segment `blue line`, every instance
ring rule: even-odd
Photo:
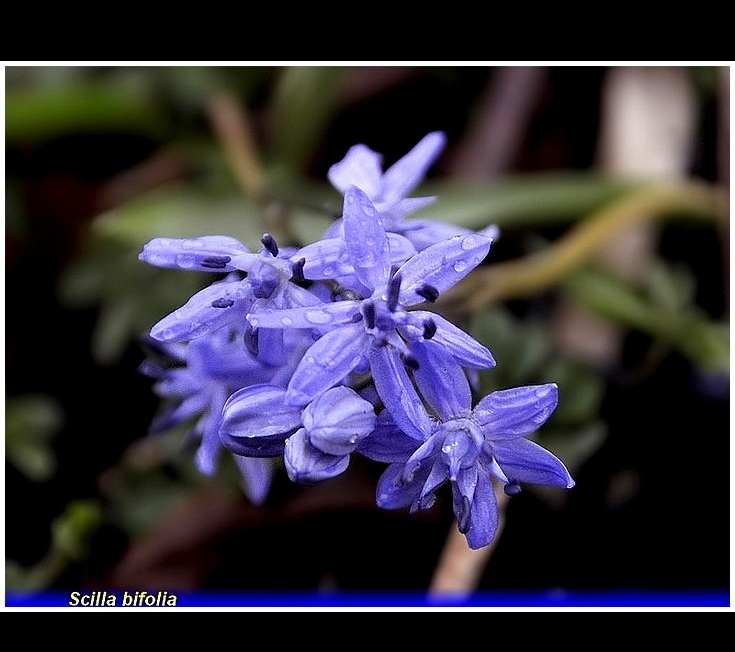
[[[510,591],[477,593],[466,599],[448,596],[444,598],[430,597],[423,593],[312,593],[306,592],[270,593],[159,591],[109,591],[85,589],[76,591],[29,592],[7,591],[5,597],[5,607],[66,607],[78,609],[90,608],[163,607],[696,607],[730,607],[729,590],[694,591],[594,591],[561,590],[521,592]]]

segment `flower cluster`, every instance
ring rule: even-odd
[[[433,197],[408,198],[445,145],[445,136],[437,131],[426,136],[404,157],[383,172],[380,155],[363,145],[354,146],[327,174],[331,183],[343,196],[343,212],[319,241],[300,248],[282,248],[266,233],[257,254],[230,236],[207,236],[190,239],[157,238],[145,245],[139,259],[160,267],[219,273],[219,278],[151,328],[150,337],[156,346],[141,370],[156,379],[154,390],[172,405],[153,425],[157,431],[194,416],[198,469],[211,475],[222,450],[230,451],[242,472],[245,492],[256,504],[266,499],[276,458],[281,458],[291,480],[309,485],[344,473],[354,453],[388,465],[377,486],[376,503],[383,508],[430,508],[440,487],[449,483],[458,526],[473,549],[491,543],[498,524],[495,484],[514,495],[524,482],[571,488],[574,483],[563,463],[528,437],[548,419],[558,403],[555,383],[496,391],[473,403],[475,373],[496,365],[490,350],[429,307],[440,295],[466,276],[485,259],[497,234],[495,227],[477,233],[447,224],[407,217],[432,201]]]

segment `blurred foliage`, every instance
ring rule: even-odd
[[[55,398],[45,395],[22,395],[8,398],[5,405],[5,441],[6,459],[31,480],[41,482],[48,480],[55,474],[57,466],[55,455],[52,448],[52,439],[61,429],[64,419],[63,408]]]
[[[104,519],[104,509],[97,500],[74,500],[68,504],[64,512],[51,522],[51,544],[49,550],[42,560],[30,568],[25,568],[13,560],[6,560],[5,569],[5,583],[7,588],[13,590],[33,590],[49,587],[70,564],[82,562],[89,554],[92,537]]]
[[[117,132],[143,135],[173,155],[188,172],[141,192],[131,192],[93,218],[59,280],[58,297],[66,307],[97,307],[99,320],[90,345],[95,361],[110,366],[155,323],[211,280],[208,275],[158,269],[141,263],[136,256],[151,237],[188,237],[214,233],[230,235],[257,249],[262,232],[282,227],[295,244],[315,241],[340,210],[340,196],[326,181],[309,178],[307,167],[339,111],[340,82],[350,71],[344,67],[87,67],[42,66],[6,68],[6,145],[43,142],[69,134]],[[498,302],[489,301],[468,316],[468,329],[496,355],[498,367],[479,376],[482,393],[516,385],[557,382],[561,403],[538,440],[567,463],[573,475],[605,439],[606,430],[598,415],[607,383],[600,371],[557,351],[546,318],[516,317],[505,303],[520,297],[510,294]],[[431,180],[413,194],[439,197],[418,215],[478,230],[494,223],[515,236],[531,254],[541,251],[553,256],[555,241],[539,235],[541,228],[561,232],[587,223],[596,212],[625,201],[645,183],[615,180],[594,173],[566,172],[513,175],[481,185]],[[134,444],[104,483],[105,507],[93,500],[74,500],[52,525],[52,544],[47,556],[31,570],[6,562],[7,587],[36,588],[51,585],[66,565],[85,556],[91,534],[106,519],[133,537],[150,529],[193,488],[210,480],[198,476],[189,456],[182,455],[184,439],[179,432]],[[639,331],[687,356],[694,365],[729,375],[729,322],[714,319],[695,304],[695,279],[688,269],[656,259],[642,284],[634,284],[597,265],[585,264],[571,270],[538,294],[558,293],[627,331]],[[63,422],[63,410],[50,396],[9,397],[6,407],[6,453],[9,461],[36,483],[50,479],[56,468],[50,441]],[[8,179],[11,231],[27,234],[18,182]],[[213,99],[224,96],[241,108],[243,124],[218,123]],[[703,67],[693,70],[704,93],[712,87],[713,68]],[[236,485],[238,473],[225,461],[219,478]],[[564,499],[563,493],[532,488],[553,505]],[[231,140],[243,128],[249,139],[244,143]],[[681,218],[696,210],[686,206]],[[485,266],[493,268],[492,253]]]

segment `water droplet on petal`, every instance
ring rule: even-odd
[[[285,326],[290,326],[293,324],[293,320],[289,317],[284,317],[281,319],[281,323]]]
[[[323,276],[328,277],[328,278],[334,276],[335,272],[334,268],[332,266],[326,265],[322,270],[322,272]]]
[[[463,250],[470,250],[476,246],[476,239],[473,235],[468,235],[461,241],[461,246]]]
[[[466,270],[467,266],[467,263],[463,260],[458,260],[454,262],[453,268],[455,272],[460,273]]]
[[[330,323],[333,319],[331,314],[322,310],[308,310],[305,314],[306,320],[312,323],[317,324],[323,324]]]

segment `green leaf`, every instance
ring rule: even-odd
[[[173,185],[143,195],[97,217],[92,224],[92,231],[101,237],[128,243],[140,248],[153,237],[182,238],[217,234],[235,237],[254,250],[259,250],[264,229],[263,224],[254,204],[238,194],[223,196],[209,194],[196,187],[181,185]]]
[[[62,86],[48,85],[12,90],[5,96],[5,128],[6,144],[12,145],[26,141],[41,141],[73,133],[124,131],[160,136],[166,122],[165,117],[146,88],[140,85],[122,84],[117,81],[80,81]]]
[[[281,72],[273,95],[270,110],[271,123],[270,127],[271,139],[268,151],[268,159],[272,165],[282,166],[293,173],[302,172],[306,163],[322,139],[337,108],[337,98],[340,87],[340,82],[347,68],[335,66],[294,66],[284,68]]]
[[[62,407],[53,397],[44,395],[24,395],[10,398],[6,400],[5,432],[6,458],[29,479],[38,482],[49,480],[56,472],[56,459],[51,446],[51,440],[62,427],[64,416]]]
[[[89,551],[90,539],[103,520],[103,510],[97,502],[92,500],[75,500],[68,505],[62,514],[52,522],[52,548],[61,552],[69,559],[73,561],[79,561],[85,558]]]
[[[683,305],[682,302],[689,292],[686,280],[676,285],[676,280],[668,281],[669,286],[664,289],[664,283],[660,278],[655,281],[655,301],[623,280],[601,269],[591,269],[578,272],[563,285],[563,291],[573,300],[602,316],[631,329],[639,330],[673,346],[695,363],[709,370],[729,373],[729,323],[712,321],[697,305]]]
[[[492,224],[502,227],[518,228],[571,222],[593,211],[630,190],[632,184],[588,173],[559,172],[523,174],[483,184],[471,184],[451,182],[437,182],[423,185],[415,195],[437,196],[436,202],[415,214],[422,219],[439,220],[472,229],[480,229]]]

